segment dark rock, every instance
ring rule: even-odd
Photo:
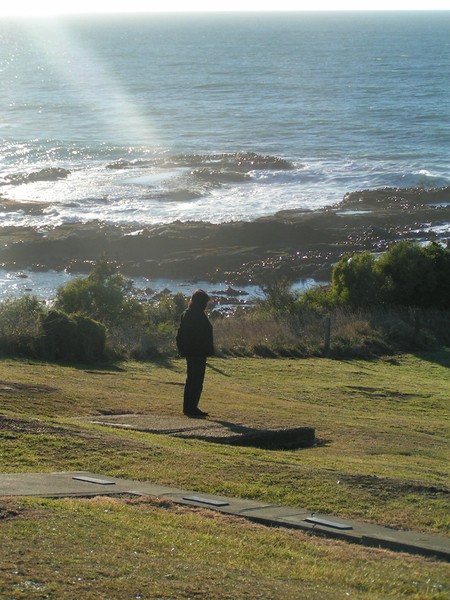
[[[434,190],[385,188],[381,190],[369,190],[347,194],[341,204],[316,211],[295,210],[282,212],[250,222],[235,222],[219,224],[200,222],[180,222],[144,228],[136,234],[135,228],[109,225],[99,222],[66,224],[45,232],[23,227],[6,227],[0,229],[0,264],[13,271],[39,265],[39,269],[67,269],[72,272],[85,273],[90,271],[95,261],[105,254],[118,264],[123,275],[134,276],[204,279],[212,282],[225,280],[237,285],[251,283],[260,284],[277,274],[296,279],[314,277],[320,280],[329,279],[333,265],[345,254],[367,250],[374,252],[384,251],[393,243],[402,239],[435,240],[438,236],[431,230],[432,226],[450,222],[449,187]],[[234,290],[227,290],[228,297]]]

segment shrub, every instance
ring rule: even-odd
[[[382,299],[383,277],[376,267],[376,262],[374,256],[368,252],[364,252],[358,255],[343,257],[335,266],[332,273],[332,297],[337,305],[345,306],[349,306],[353,308],[369,306],[380,303]]]
[[[105,326],[100,323],[82,315],[76,315],[70,316],[61,311],[51,310],[41,319],[43,335],[42,344],[44,355],[53,360],[91,362],[103,358],[105,353],[106,331]]]
[[[299,299],[298,303],[298,307],[301,311],[304,309],[321,314],[326,313],[334,309],[338,303],[335,296],[331,285],[325,286],[318,286],[310,289],[304,292]]]
[[[75,341],[77,360],[84,362],[94,362],[104,358],[105,354],[106,334],[106,327],[102,324],[88,317],[81,315],[75,315],[72,317],[75,324],[75,332],[76,336]]]
[[[45,308],[36,296],[26,295],[17,299],[6,299],[0,303],[0,351],[5,354],[14,355],[34,356],[38,350],[37,345],[39,334],[39,324],[40,318],[45,312]]]
[[[262,312],[277,313],[295,313],[296,303],[299,295],[292,291],[292,282],[288,279],[282,278],[280,279],[276,279],[262,288],[265,297],[256,302],[256,309]]]
[[[174,295],[170,294],[165,294],[160,298],[149,303],[145,310],[145,320],[153,325],[158,325],[162,323],[169,323],[178,327],[182,313],[187,307],[188,303],[187,299],[183,294],[179,293]]]
[[[435,243],[424,247],[409,241],[402,241],[395,245],[387,252],[377,259],[369,252],[342,257],[333,269],[331,287],[327,289],[314,289],[303,295],[299,301],[300,305],[311,308],[330,310],[339,306],[356,309],[381,306],[390,307],[414,307],[426,309],[434,308],[450,310],[450,251]]]
[[[384,293],[386,303],[393,306],[414,306],[422,308],[450,308],[450,252],[435,243],[423,247],[408,241],[404,241],[393,246],[391,250],[380,257],[377,268],[384,280]]]
[[[142,305],[131,296],[132,286],[117,270],[115,266],[109,263],[104,256],[96,264],[92,272],[86,277],[80,277],[57,289],[55,308],[69,314],[81,314],[108,325],[122,323],[129,324],[141,320],[144,313]]]
[[[277,315],[261,312],[257,310],[248,310],[243,313],[215,320],[214,325],[214,332],[216,349],[220,354],[236,356],[305,356],[317,350],[316,344],[318,337],[310,336],[311,328],[304,325],[300,319],[291,315]],[[323,342],[322,335],[319,343]],[[313,329],[316,323],[312,325]]]

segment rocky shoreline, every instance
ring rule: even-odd
[[[0,227],[0,266],[8,270],[29,269],[43,271],[51,269],[82,273],[89,272],[93,262],[105,254],[118,264],[122,273],[131,277],[201,279],[213,283],[219,281],[240,285],[249,283],[264,284],[276,275],[283,275],[296,280],[312,277],[318,280],[329,280],[333,264],[344,254],[368,250],[380,253],[402,238],[422,241],[445,240],[450,236],[450,187],[424,190],[420,188],[407,189],[389,188],[348,193],[340,203],[317,211],[289,210],[253,221],[216,224],[200,222],[178,222],[139,229],[96,222],[68,224],[46,230],[23,227]],[[34,212],[46,209],[48,203],[20,203],[20,210]],[[0,198],[0,211],[17,210],[19,202]]]

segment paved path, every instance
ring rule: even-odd
[[[232,498],[183,490],[149,483],[111,477],[84,471],[45,473],[0,474],[0,497],[11,496],[35,496],[61,498],[66,497],[87,497],[105,495],[127,494],[167,498],[177,503],[194,507],[203,507],[244,518],[267,525],[293,528],[369,546],[414,553],[435,557],[448,561],[450,557],[450,539],[429,534],[396,530],[376,525],[338,518],[328,515],[320,515],[301,508],[287,507],[250,500]]]

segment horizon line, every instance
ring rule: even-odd
[[[0,18],[11,17],[24,19],[33,18],[47,18],[71,16],[145,15],[182,15],[195,14],[214,15],[266,14],[307,13],[311,14],[324,13],[332,14],[347,13],[401,13],[438,12],[445,13],[450,12],[450,8],[434,8],[425,7],[421,8],[380,8],[382,9],[370,8],[366,9],[362,8],[320,9],[289,9],[227,10],[201,9],[179,10],[140,9],[122,10],[103,10],[88,12],[77,11],[33,13],[26,14],[20,13],[0,13]]]

